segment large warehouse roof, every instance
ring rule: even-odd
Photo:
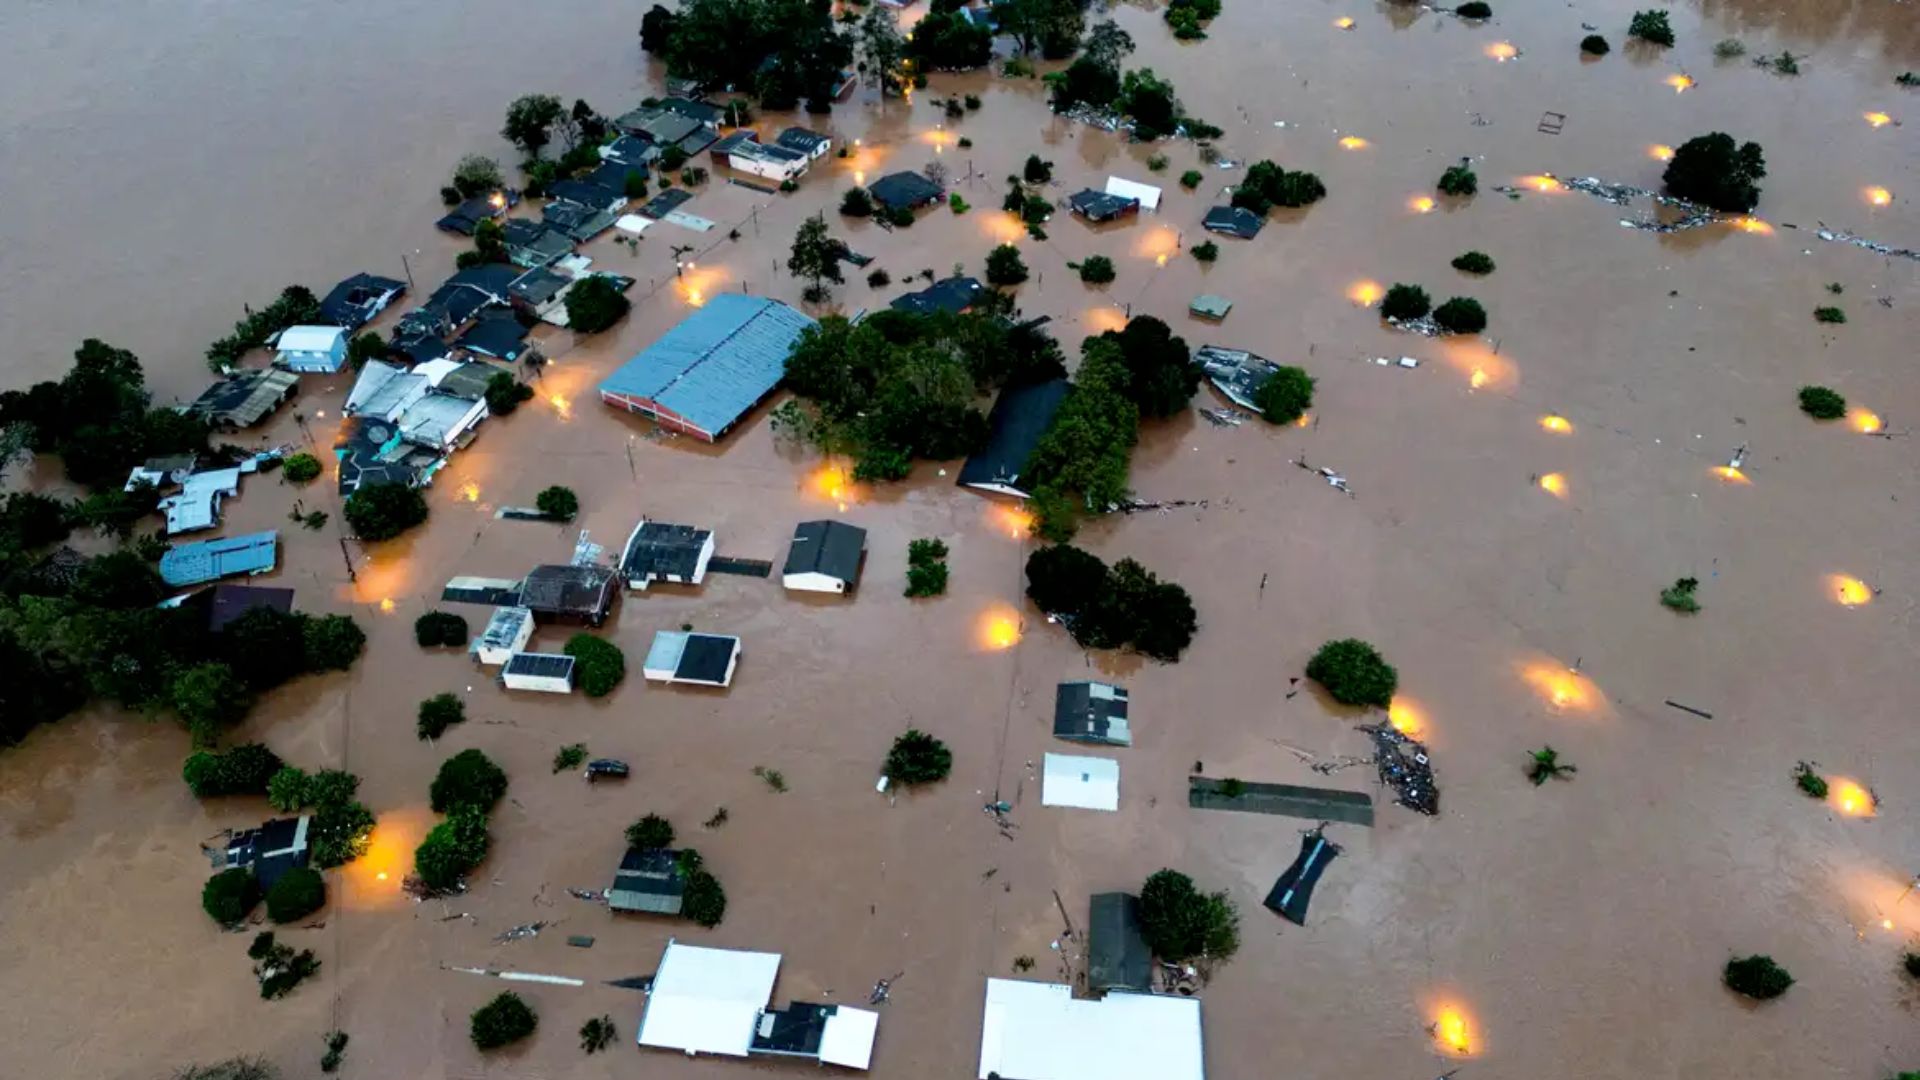
[[[738,294],[719,294],[605,379],[599,390],[609,404],[631,407],[635,403],[669,411],[711,436],[717,436],[766,396],[781,379],[792,343],[814,320],[778,301]]]

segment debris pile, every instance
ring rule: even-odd
[[[1359,730],[1367,733],[1375,743],[1377,764],[1381,781],[1396,790],[1398,803],[1423,814],[1437,815],[1438,792],[1425,746],[1384,723],[1360,726]]]
[[[1821,227],[1815,234],[1824,241],[1845,243],[1888,256],[1920,260],[1920,251],[1908,248],[1899,248],[1866,239],[1846,231],[1827,229],[1822,222]]]

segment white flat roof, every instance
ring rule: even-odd
[[[1156,211],[1160,201],[1162,192],[1160,188],[1150,185],[1110,176],[1106,182],[1105,193],[1125,197],[1136,199],[1146,211]]]
[[[690,1055],[702,1052],[747,1057],[760,1012],[770,1000],[781,958],[778,954],[689,946],[669,941],[649,992],[638,1036],[639,1045],[682,1050]]]
[[[839,1005],[833,1015],[828,1019],[822,1035],[819,1056],[821,1062],[865,1070],[869,1067],[877,1026],[878,1012]]]
[[[1204,1066],[1200,1002],[1196,998],[1112,992],[1099,1001],[1074,999],[1068,985],[987,979],[978,1079],[997,1073],[1004,1080],[1204,1080]]]
[[[1119,766],[1115,759],[1047,753],[1044,760],[1042,805],[1116,811],[1118,806]]]
[[[330,352],[346,330],[336,326],[296,326],[287,328],[280,333],[275,343],[277,351],[320,352]]]

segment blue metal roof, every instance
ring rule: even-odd
[[[187,586],[238,574],[259,574],[274,569],[277,556],[277,531],[269,531],[197,542],[173,547],[162,555],[159,570],[164,582],[174,586]]]
[[[598,388],[604,394],[617,394],[650,400],[716,437],[763,398],[780,382],[791,346],[804,329],[817,325],[813,319],[778,301],[738,294],[719,294],[608,377]]]

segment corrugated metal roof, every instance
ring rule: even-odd
[[[669,331],[600,384],[601,394],[618,394],[647,399],[717,436],[770,392],[782,377],[789,349],[804,329],[816,325],[814,320],[778,301],[738,294],[721,294]]]
[[[170,585],[186,586],[238,574],[258,574],[274,569],[277,553],[277,531],[262,532],[179,545],[163,554],[159,567],[162,578]]]

